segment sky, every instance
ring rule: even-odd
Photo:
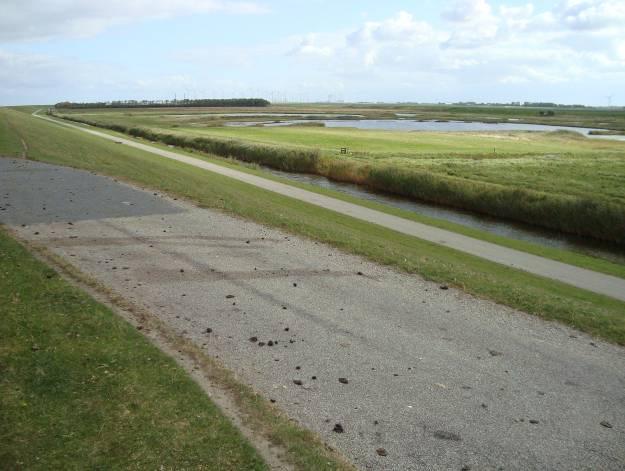
[[[479,102],[544,101],[568,104],[625,105],[625,0],[563,0],[559,1],[475,0],[252,0],[248,1],[212,0],[0,0],[0,105],[55,103],[59,101],[102,101],[128,99],[263,97],[272,101],[423,102]]]

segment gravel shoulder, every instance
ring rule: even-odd
[[[84,172],[21,160],[0,159],[0,223],[7,224],[22,238],[41,243],[122,296],[147,309],[228,368],[304,426],[314,430],[363,469],[548,469],[622,469],[625,465],[625,350],[568,328],[404,274],[320,244]]]

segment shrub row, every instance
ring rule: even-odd
[[[175,146],[193,149],[229,158],[231,157],[240,160],[267,166],[288,172],[307,173],[317,173],[320,152],[316,149],[300,149],[279,147],[247,143],[234,140],[225,140],[203,137],[193,138],[172,134],[158,133],[148,129],[136,127],[129,128],[123,125],[107,123],[97,123],[92,121],[70,117],[63,115],[63,119],[104,128],[142,138],[152,141],[156,141]]]
[[[170,145],[189,148],[226,157],[230,157],[290,172],[320,174],[332,180],[361,184],[374,189],[415,199],[477,212],[572,234],[625,244],[625,208],[613,203],[574,196],[550,194],[528,189],[515,188],[491,183],[473,181],[457,177],[440,175],[428,172],[390,167],[372,166],[353,161],[320,159],[320,152],[315,149],[293,149],[206,138],[190,138],[178,135],[156,133],[148,129],[96,122],[64,116],[64,119],[102,127]]]
[[[230,98],[228,99],[194,99],[172,100],[158,100],[160,101],[144,100],[140,101],[132,100],[105,102],[86,102],[82,103],[68,102],[61,102],[54,105],[57,109],[113,108],[153,108],[176,107],[268,107],[271,103],[263,98]]]

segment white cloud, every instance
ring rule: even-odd
[[[567,70],[557,70],[562,66],[540,68],[532,66],[519,66],[520,78],[526,78],[528,82],[552,84],[556,84],[566,82],[575,76],[575,67],[567,67]]]
[[[509,85],[514,85],[527,83],[530,81],[529,78],[523,75],[509,75],[502,77],[498,80],[500,84]]]
[[[562,24],[573,30],[598,30],[612,26],[623,28],[625,23],[625,2],[622,0],[565,0],[558,5],[555,12]]]
[[[190,94],[199,89],[200,85],[194,77],[184,73],[164,74],[147,74],[142,77],[132,77],[125,68],[119,66],[37,54],[15,53],[0,49],[0,103],[7,104],[36,103],[52,103],[65,100],[82,101],[90,101],[131,98],[163,98],[171,96],[176,92]]]
[[[79,63],[66,59],[62,59],[42,54],[15,53],[0,49],[0,103],[9,104],[32,103],[48,103],[52,100],[60,101],[66,97],[69,89],[74,94],[89,94],[95,96],[107,87],[117,91],[121,90],[109,78],[115,75],[115,69],[100,64],[88,63]]]
[[[528,27],[532,20],[534,9],[533,4],[526,4],[526,5],[515,7],[511,7],[504,5],[500,6],[499,10],[501,18],[504,21],[507,28],[518,30],[523,30]]]
[[[549,10],[538,11],[533,4],[517,5],[501,5],[495,10],[487,0],[460,0],[443,12],[444,23],[437,27],[403,11],[385,20],[369,21],[333,39],[331,52],[321,40],[324,35],[308,35],[295,55],[315,52],[319,60],[325,60],[328,68],[340,76],[385,76],[390,80],[408,80],[426,75],[437,80],[447,79],[475,83],[498,83],[507,85],[540,84],[553,85],[597,77],[604,73],[625,78],[625,28],[613,28],[613,20],[607,21],[607,17],[618,17],[625,8],[625,1],[619,3],[608,0],[569,0],[558,4]]]
[[[618,58],[625,64],[625,40],[618,42],[615,46],[616,53]]]
[[[445,42],[445,47],[460,48],[475,48],[493,40],[498,36],[499,28],[500,18],[495,15],[489,3],[485,0],[458,0],[451,8],[443,12],[443,17],[452,23],[453,25],[449,39]]]
[[[34,55],[16,54],[6,51],[0,50],[0,86],[5,92],[15,90],[22,87],[37,88],[47,87],[53,84],[59,80],[63,74],[63,67],[51,58],[44,55]]]
[[[472,23],[478,21],[482,21],[485,19],[490,19],[492,16],[492,9],[489,3],[485,0],[458,0],[449,8],[443,12],[443,17],[450,21],[460,23]]]
[[[435,101],[446,97],[459,100],[508,98],[556,100],[562,89],[577,102],[577,96],[601,93],[602,87],[618,90],[625,77],[625,0],[566,0],[549,7],[507,0],[466,0],[453,3],[443,14],[443,22],[428,22],[419,16],[419,9],[398,12],[386,18],[353,17],[357,23],[345,29],[273,38],[271,42],[252,44],[223,44],[217,47],[208,43],[198,43],[184,50],[163,52],[173,67],[123,69],[123,62],[109,66],[16,52],[29,49],[18,43],[12,53],[0,51],[0,102],[14,102],[15,96],[31,102],[39,91],[57,99],[153,98],[185,93],[210,96],[217,92],[225,94],[261,95],[260,89],[281,95],[289,90],[301,97],[344,93],[353,98],[368,99],[403,97]],[[136,0],[97,2],[70,0],[50,0],[37,5],[32,1],[0,0],[0,41],[9,40],[92,35],[114,25],[149,19],[210,12],[255,13],[263,11],[259,4],[220,0]]]
[[[345,35],[344,40],[336,41],[336,44],[343,44],[344,52],[348,51],[349,59],[358,61],[367,67],[371,67],[381,62],[391,61],[397,64],[405,64],[413,54],[409,52],[418,48],[429,48],[437,43],[437,33],[431,25],[426,22],[414,19],[413,15],[404,11],[401,11],[394,16],[382,21],[367,21],[359,28]]]
[[[416,45],[424,43],[429,41],[433,33],[433,28],[426,22],[415,20],[412,14],[401,10],[397,15],[384,21],[376,22],[367,22],[360,28],[348,36],[348,42],[354,46],[375,42],[395,42]]]
[[[105,1],[65,0],[2,0],[0,19],[0,41],[43,39],[58,37],[87,37],[95,35],[113,26],[151,19],[160,19],[195,14],[205,14],[219,12],[238,14],[256,14],[265,12],[266,8],[259,4],[247,1],[209,0],[109,0]]]
[[[315,34],[308,34],[305,38],[301,39],[298,45],[287,53],[290,55],[315,56],[322,57],[331,57],[334,53],[334,48],[328,41],[324,41],[321,37],[321,35]]]

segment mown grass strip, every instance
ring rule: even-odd
[[[83,292],[71,286],[55,272],[29,254],[26,249],[0,230],[0,372],[0,469],[238,469],[263,470],[267,468],[260,457],[201,390],[172,359],[162,353],[131,326]]]
[[[43,161],[96,171],[190,199],[202,206],[221,209],[240,216],[322,241],[382,263],[395,266],[409,273],[417,273],[431,280],[453,284],[467,291],[551,320],[556,320],[625,346],[625,303],[487,261],[317,207],[180,163],[88,135],[78,130],[67,129],[14,111],[13,117],[28,140],[31,156]]]
[[[9,156],[18,157],[22,155],[23,149],[20,137],[16,131],[12,126],[7,114],[0,114],[0,148],[5,156]]]

